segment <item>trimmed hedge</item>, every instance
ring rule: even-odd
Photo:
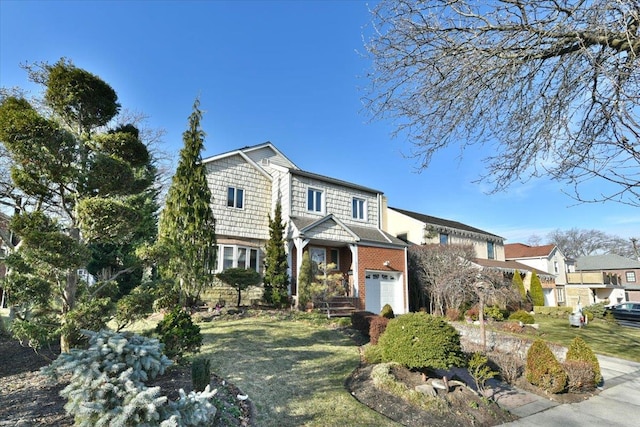
[[[509,315],[509,316],[508,320],[513,321],[519,321],[523,323],[524,324],[531,324],[535,323],[535,321],[534,316],[533,316],[529,313],[523,310],[519,310]]]
[[[382,316],[377,316],[371,320],[370,325],[369,335],[371,344],[376,345],[380,337],[385,331],[390,319]]]
[[[454,366],[465,366],[465,359],[461,348],[459,332],[442,317],[435,317],[425,313],[407,313],[389,321],[385,333],[379,338],[378,345],[381,349],[381,353],[385,362],[395,362],[410,368],[448,368]]]
[[[354,329],[355,329],[362,333],[364,336],[369,337],[369,333],[371,321],[379,316],[371,312],[365,311],[356,311],[351,314],[351,323]]]
[[[581,361],[589,363],[593,370],[595,385],[599,385],[602,380],[602,376],[598,359],[595,354],[582,337],[576,336],[572,341],[568,349],[565,360],[568,361]]]
[[[563,367],[543,340],[537,339],[532,344],[527,353],[525,372],[525,376],[528,382],[550,393],[559,393],[565,390],[567,385],[567,374]]]

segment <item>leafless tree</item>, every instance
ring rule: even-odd
[[[471,245],[448,245],[432,244],[434,245],[415,246],[409,247],[409,270],[413,280],[429,295],[430,312],[437,315],[444,315],[448,309],[459,309],[464,302],[472,299],[475,292],[471,286],[475,281],[479,271],[477,266],[470,261],[475,257],[475,251]]]
[[[514,182],[544,176],[566,183],[569,195],[582,202],[610,200],[640,207],[640,97],[638,57],[640,50],[640,2],[635,0],[491,0],[484,2],[473,0],[382,0],[372,11],[373,35],[364,42],[373,64],[369,77],[371,84],[363,101],[374,119],[393,119],[397,127],[395,133],[405,135],[413,143],[411,153],[418,161],[421,168],[426,168],[437,151],[451,145],[460,145],[460,151],[477,144],[490,146],[492,152],[486,159],[486,173],[478,179],[492,184],[494,192],[502,190]],[[591,179],[604,183],[606,190],[590,193],[584,184]]]
[[[636,258],[632,242],[632,239],[625,239],[618,236],[608,234],[598,230],[590,230],[573,228],[565,231],[559,229],[555,230],[548,234],[547,239],[550,243],[555,244],[565,256],[572,258],[595,255],[610,254],[614,254],[630,258]]]

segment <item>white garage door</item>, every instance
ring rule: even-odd
[[[369,311],[373,313],[379,314],[382,308],[386,304],[390,304],[395,314],[400,314],[404,313],[404,295],[403,295],[401,274],[399,273],[365,271],[365,310]]]

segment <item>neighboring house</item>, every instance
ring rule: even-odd
[[[507,280],[511,280],[516,270],[522,274],[525,287],[529,288],[531,275],[534,270],[541,281],[545,295],[549,293],[548,289],[554,289],[554,276],[541,269],[512,260],[505,260],[505,249],[504,238],[477,228],[458,222],[431,216],[393,207],[387,207],[384,229],[391,234],[411,244],[419,245],[434,244],[447,244],[470,245],[475,249],[476,257],[473,262],[484,269],[502,272]],[[544,302],[547,302],[547,295]]]
[[[304,252],[308,251],[313,263],[335,263],[337,272],[342,272],[345,294],[353,299],[357,308],[378,313],[385,304],[390,304],[396,314],[405,313],[408,309],[406,243],[381,230],[381,223],[385,200],[382,192],[356,184],[304,171],[299,168],[279,151],[275,146],[268,143],[243,148],[203,159],[212,196],[212,208],[216,223],[216,232],[219,251],[218,271],[233,267],[254,268],[263,274],[264,247],[269,237],[268,219],[278,200],[282,207],[283,221],[286,225],[286,245],[291,283],[290,293],[295,299],[297,295],[297,279]]]
[[[545,300],[545,305],[552,306],[564,306],[567,302],[566,291],[565,287],[567,283],[567,265],[565,257],[556,245],[551,244],[538,246],[532,246],[520,243],[505,244],[505,259],[518,262],[544,272],[548,277],[550,274],[553,280],[542,281]]]
[[[612,254],[589,256],[580,257],[575,260],[575,272],[567,273],[567,300],[576,305],[578,301],[583,305],[603,302],[613,304],[628,301],[640,301],[640,261]]]
[[[391,234],[411,244],[421,245],[438,243],[449,244],[472,245],[475,250],[477,259],[488,259],[504,261],[504,238],[459,222],[443,219],[389,206],[386,211],[386,219],[385,230]]]

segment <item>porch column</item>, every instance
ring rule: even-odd
[[[299,289],[299,282],[298,280],[301,268],[303,252],[303,249],[309,244],[309,240],[298,237],[293,239],[293,243],[296,249],[296,289]],[[293,296],[294,300],[294,306],[297,310],[298,306],[298,297],[297,293]]]
[[[359,298],[359,270],[358,253],[358,249],[357,245],[353,244],[349,244],[349,248],[351,252],[352,256],[352,267],[354,287],[354,297]]]

